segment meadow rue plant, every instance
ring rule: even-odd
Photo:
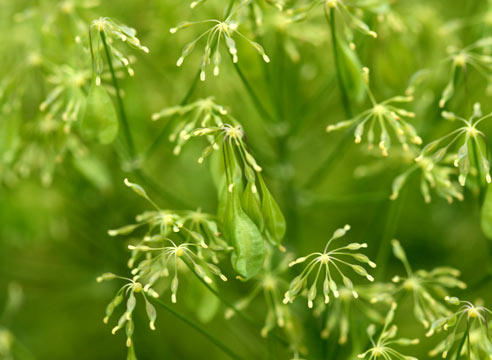
[[[341,346],[347,344],[350,332],[358,330],[356,326],[354,330],[352,318],[356,317],[365,318],[369,320],[380,324],[384,324],[384,318],[371,302],[375,296],[381,296],[381,294],[390,294],[393,289],[393,284],[374,283],[369,285],[357,285],[353,287],[359,296],[355,299],[352,294],[352,290],[344,286],[338,288],[339,297],[335,298],[326,304],[322,301],[317,301],[313,312],[316,317],[321,317],[325,312],[324,321],[324,325],[320,335],[322,339],[327,339],[334,334],[338,334],[338,342]],[[388,295],[387,302],[393,302],[392,298]]]
[[[442,329],[448,334],[445,340],[439,343],[434,349],[429,352],[430,357],[441,353],[442,358],[460,358],[462,355],[469,359],[488,359],[492,358],[492,344],[488,325],[487,318],[492,312],[488,309],[482,306],[473,304],[467,301],[461,301],[457,298],[447,296],[446,301],[450,304],[456,306],[460,306],[456,312],[435,321],[425,336],[431,336],[437,331]]]
[[[173,150],[175,155],[179,155],[183,146],[194,134],[200,128],[207,128],[224,126],[224,122],[233,124],[237,124],[236,120],[230,116],[224,107],[215,103],[213,97],[201,99],[187,105],[167,107],[159,112],[152,114],[152,120],[156,121],[163,118],[173,120],[173,118],[178,118],[175,122],[174,128],[169,136],[169,140],[176,144]],[[211,143],[212,147],[206,150],[204,155],[209,154],[212,149],[218,150],[218,144]],[[199,160],[200,164],[204,158],[203,156]]]
[[[4,280],[0,299],[0,359],[73,358],[73,350],[88,342],[82,357],[93,359],[205,358],[210,359],[328,359],[413,360],[438,356],[455,360],[492,360],[489,304],[492,275],[492,188],[488,147],[492,54],[491,0],[462,1],[320,0],[199,0],[122,4],[108,1],[42,0],[32,2],[0,0],[0,247],[0,272]],[[323,238],[324,229],[348,217],[356,230],[352,244],[347,240],[348,224]],[[200,62],[195,76],[185,76],[180,68],[192,57]],[[325,141],[319,127],[329,132],[346,128],[345,135]],[[321,237],[325,248],[302,256]],[[91,321],[99,315],[116,336]],[[484,297],[472,304],[455,297]],[[369,147],[348,147],[350,138]],[[168,61],[174,52],[182,51],[177,60]],[[308,306],[293,301],[304,296]],[[24,292],[27,303],[19,312]],[[425,145],[420,138],[437,139]],[[104,288],[93,283],[110,281]],[[42,184],[29,178],[37,174]],[[213,82],[202,82],[214,74]]]
[[[423,140],[418,136],[414,127],[403,118],[414,118],[415,114],[404,109],[396,107],[392,103],[407,103],[413,101],[413,97],[409,96],[396,96],[379,103],[377,103],[369,87],[369,69],[363,68],[363,80],[366,86],[367,92],[372,104],[372,108],[363,112],[352,119],[343,121],[336,124],[327,126],[326,131],[329,132],[349,127],[354,127],[355,143],[360,143],[364,134],[365,126],[369,127],[366,137],[369,143],[369,150],[373,147],[375,139],[375,131],[379,128],[380,133],[378,146],[383,156],[388,156],[388,152],[391,146],[391,140],[390,131],[392,131],[405,151],[409,147],[408,142],[415,144],[421,144]]]
[[[301,19],[307,16],[308,13],[317,6],[323,5],[326,13],[330,13],[330,9],[335,11],[330,14],[338,16],[342,21],[342,32],[346,39],[351,44],[351,48],[355,50],[355,45],[353,41],[354,38],[353,29],[365,35],[368,35],[374,38],[377,38],[377,34],[363,21],[362,17],[364,12],[372,8],[375,9],[382,7],[388,6],[386,0],[381,0],[373,2],[365,1],[356,2],[343,0],[312,0],[309,4],[296,8],[290,11],[297,19]]]
[[[336,298],[340,297],[339,286],[335,280],[337,278],[341,278],[345,287],[349,289],[354,298],[358,298],[358,293],[355,289],[352,280],[341,271],[340,266],[349,267],[357,274],[366,278],[370,281],[374,281],[374,277],[369,274],[365,268],[349,261],[355,261],[369,265],[373,269],[377,265],[369,259],[365,254],[351,252],[367,247],[367,243],[351,243],[345,246],[333,249],[329,248],[333,241],[343,237],[350,228],[349,224],[336,230],[328,241],[323,252],[317,252],[298,258],[288,264],[291,267],[309,260],[308,264],[301,273],[291,281],[289,289],[284,296],[284,304],[292,303],[297,296],[307,290],[308,307],[312,308],[316,297],[318,293],[318,280],[320,275],[324,270],[323,291],[324,301],[326,305],[330,300],[330,294]],[[308,280],[314,276],[314,280],[310,285]]]
[[[370,339],[372,347],[364,353],[358,355],[358,358],[372,360],[380,358],[389,359],[416,360],[417,358],[405,355],[393,348],[396,345],[404,346],[415,345],[419,343],[419,339],[395,338],[397,333],[397,326],[392,324],[397,306],[397,303],[392,303],[391,307],[385,319],[384,325],[377,339],[373,339],[376,332],[376,328],[374,325],[370,325],[367,330],[367,333]]]
[[[238,62],[238,51],[236,45],[235,36],[243,39],[260,55],[267,64],[271,61],[260,44],[250,39],[238,30],[239,25],[234,19],[238,12],[243,8],[251,4],[252,0],[242,0],[226,17],[223,21],[212,19],[193,22],[185,21],[170,29],[170,33],[174,34],[179,30],[198,24],[207,23],[215,24],[190,43],[186,44],[182,51],[181,57],[178,59],[176,64],[178,67],[182,65],[186,57],[194,50],[195,46],[202,38],[207,38],[204,53],[201,60],[200,67],[200,80],[205,81],[206,77],[206,67],[212,62],[214,66],[213,71],[214,76],[218,76],[220,71],[220,64],[222,60],[220,49],[222,38],[234,64]]]
[[[421,154],[415,159],[418,163],[426,156],[431,158],[433,163],[439,163],[445,156],[450,148],[455,148],[457,144],[459,147],[457,152],[452,152],[454,160],[454,166],[459,169],[459,182],[463,187],[473,165],[478,169],[478,175],[486,180],[487,184],[491,182],[488,148],[486,141],[486,135],[481,131],[477,127],[481,122],[491,117],[492,113],[487,115],[483,116],[480,103],[475,103],[473,107],[473,115],[468,119],[460,117],[451,112],[445,111],[441,114],[444,119],[451,121],[459,121],[465,125],[440,138],[429,143],[422,149]]]
[[[431,203],[431,190],[435,191],[437,195],[445,199],[451,204],[455,198],[461,202],[464,198],[462,193],[462,189],[455,179],[455,175],[457,175],[457,170],[453,165],[453,157],[448,155],[439,163],[434,163],[431,156],[424,156],[416,162],[413,161],[417,155],[422,151],[412,146],[407,153],[407,157],[412,163],[407,169],[393,180],[392,187],[392,192],[390,196],[391,201],[397,199],[401,190],[411,175],[416,172],[421,172],[420,189],[426,203]]]
[[[274,249],[268,248],[264,264],[264,272],[257,277],[256,283],[250,293],[245,297],[239,300],[235,304],[235,309],[239,310],[243,310],[250,306],[253,301],[261,294],[264,296],[267,307],[267,312],[265,318],[265,323],[261,331],[262,337],[267,337],[270,331],[277,326],[284,329],[288,333],[294,331],[294,326],[291,311],[289,307],[282,303],[282,295],[283,289],[287,288],[288,282],[280,276],[288,269],[288,264],[291,260],[291,256],[285,256],[276,264],[274,264]],[[236,314],[232,308],[226,310],[225,315],[226,319],[229,319]]]
[[[399,285],[394,289],[394,293],[403,292],[407,292],[411,293],[414,300],[413,307],[415,318],[427,329],[437,319],[444,316],[447,316],[450,312],[443,300],[448,294],[447,289],[452,288],[466,289],[466,284],[458,279],[460,272],[455,269],[447,267],[438,267],[430,271],[420,270],[413,272],[411,268],[404,250],[397,239],[393,239],[392,242],[393,253],[396,258],[401,261],[405,268],[407,275],[406,277],[394,276],[392,282]],[[381,295],[377,295],[372,301],[377,301]],[[382,295],[383,300],[386,295]]]
[[[452,64],[450,74],[449,81],[442,94],[439,103],[439,105],[442,109],[452,97],[454,95],[457,84],[459,72],[468,73],[469,68],[473,68],[478,73],[484,77],[489,84],[492,78],[492,57],[489,52],[492,45],[492,37],[487,37],[481,39],[474,43],[462,49],[450,48],[451,54],[449,58]]]

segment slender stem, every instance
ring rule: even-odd
[[[104,31],[101,30],[99,33],[104,47],[107,59],[108,65],[109,66],[113,84],[115,88],[117,101],[120,113],[120,121],[122,125],[123,130],[126,141],[129,148],[130,156],[131,160],[135,160],[135,148],[132,136],[130,130],[129,125],[124,106],[119,85],[116,76],[112,62],[111,56]]]
[[[307,189],[314,188],[323,180],[325,176],[328,171],[333,170],[332,167],[335,162],[343,159],[347,147],[349,143],[349,138],[353,135],[354,126],[347,129],[343,136],[338,142],[322,163],[312,174],[305,183],[304,188]]]
[[[245,76],[238,64],[233,62],[233,65],[236,71],[248,93],[259,114],[266,120],[270,122],[274,122],[274,119],[268,112],[264,107]],[[232,55],[231,58],[232,60]]]
[[[467,338],[471,325],[473,318],[468,318],[466,328],[462,338],[460,342],[456,353],[455,360],[459,360],[460,354]]]
[[[160,143],[165,137],[171,126],[171,125],[178,115],[173,115],[168,121],[165,127],[161,131],[156,138],[144,153],[143,159],[148,159],[151,155],[158,147]],[[186,105],[191,97],[198,83],[199,78],[201,70],[199,70],[194,78],[191,86],[180,103],[179,105],[182,106]]]
[[[391,240],[394,236],[399,220],[403,206],[404,200],[406,196],[407,192],[407,188],[404,188],[397,199],[391,201],[388,211],[384,230],[382,239],[379,245],[378,253],[376,258],[377,270],[376,274],[376,278],[380,278],[385,274],[385,270],[387,266],[391,252]]]
[[[335,9],[331,7],[329,15],[325,7],[325,17],[330,27],[331,33],[333,53],[336,70],[337,76],[341,97],[342,102],[346,117],[351,119],[352,113],[350,107],[349,100],[347,92],[341,73],[341,69],[340,60],[338,52],[338,40],[336,34],[336,30]]]
[[[213,288],[206,282],[197,274],[192,266],[186,261],[184,261],[188,267],[209,291],[213,294],[225,305],[233,310],[236,315],[250,323],[259,329],[261,329],[262,325],[258,323],[251,317],[238,309],[230,302],[224,298]],[[278,341],[285,346],[289,345],[288,341],[278,335],[274,332],[271,332],[272,336]]]
[[[222,342],[199,325],[195,323],[191,320],[186,317],[182,314],[171,307],[161,300],[159,299],[150,299],[184,322],[197,331],[203,335],[214,344],[233,359],[242,359],[242,357],[237,354],[230,348]]]

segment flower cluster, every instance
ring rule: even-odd
[[[93,70],[96,76],[96,85],[100,85],[101,81],[101,75],[104,69],[104,63],[103,58],[111,56],[116,59],[118,63],[126,68],[130,76],[134,76],[134,71],[130,63],[130,59],[115,47],[114,40],[119,40],[138,50],[148,53],[149,49],[141,44],[139,39],[136,36],[136,30],[128,26],[119,24],[107,17],[102,17],[92,22],[89,33],[89,37],[90,47],[93,65]],[[97,31],[95,39],[93,36],[93,31]],[[107,53],[104,56],[103,52]]]
[[[365,254],[351,252],[367,247],[367,243],[351,243],[345,246],[333,249],[329,249],[331,244],[334,240],[342,238],[351,227],[346,224],[343,228],[337,229],[327,243],[323,252],[316,252],[299,258],[293,261],[289,265],[291,267],[309,260],[308,264],[301,273],[292,280],[289,288],[284,297],[283,303],[292,303],[297,296],[306,292],[309,308],[313,307],[314,301],[318,293],[318,280],[324,269],[323,293],[325,305],[330,301],[330,293],[336,298],[340,297],[339,286],[335,280],[336,277],[341,277],[343,284],[350,292],[354,298],[358,298],[358,293],[354,287],[352,280],[343,273],[340,267],[345,266],[350,268],[357,274],[366,278],[370,281],[374,281],[374,278],[369,274],[365,268],[357,264],[351,263],[348,259],[354,260],[361,263],[367,264],[374,269],[377,265],[369,259]],[[310,275],[314,272],[314,280],[309,284]]]
[[[176,123],[168,139],[175,144],[173,151],[175,155],[179,155],[183,146],[194,134],[194,131],[199,128],[216,127],[220,127],[224,126],[224,122],[233,124],[237,123],[235,119],[228,115],[227,110],[222,106],[215,103],[213,97],[201,99],[186,105],[181,105],[165,108],[159,112],[152,114],[152,120],[158,120],[162,118],[176,119]],[[204,152],[207,154],[213,149],[218,150],[217,144],[212,143],[212,147]],[[201,157],[199,161],[203,162],[203,157]]]
[[[347,343],[349,333],[357,330],[352,328],[350,319],[362,317],[374,322],[384,324],[384,318],[374,306],[371,300],[376,296],[383,294],[389,294],[393,291],[394,285],[390,283],[376,283],[368,285],[358,285],[353,287],[359,296],[354,298],[350,289],[344,286],[339,288],[339,297],[327,304],[320,300],[315,304],[314,315],[319,318],[325,312],[324,326],[321,332],[321,338],[328,339],[336,331],[338,331],[338,342],[341,346]],[[390,304],[393,301],[389,295],[387,300]]]
[[[209,98],[187,105],[166,109],[154,115],[154,119],[167,116],[182,115],[171,136],[171,140],[176,142],[174,153],[179,154],[184,143],[192,137],[206,137],[209,143],[198,160],[201,165],[207,157],[212,156],[212,163],[213,177],[219,193],[219,218],[222,222],[225,238],[233,245],[233,266],[242,278],[249,279],[261,270],[265,255],[265,249],[264,240],[283,249],[280,244],[286,230],[284,217],[277,203],[271,194],[262,176],[262,169],[248,149],[242,127],[223,107],[216,104]]]
[[[239,5],[230,12],[223,21],[212,19],[193,22],[185,21],[170,29],[170,33],[173,34],[180,30],[193,25],[207,23],[214,24],[213,26],[201,34],[200,36],[184,46],[180,57],[177,61],[176,65],[181,66],[186,58],[194,49],[196,45],[201,39],[206,38],[206,43],[200,66],[200,79],[205,82],[206,76],[206,68],[210,63],[214,63],[213,76],[218,76],[220,71],[219,67],[222,59],[220,49],[222,38],[227,49],[231,56],[234,63],[238,63],[238,51],[236,46],[236,42],[234,38],[236,35],[243,39],[251,45],[256,52],[258,52],[267,64],[271,61],[260,44],[251,40],[238,30],[239,24],[235,21],[235,17],[239,11],[250,4],[253,0],[242,0]]]
[[[360,143],[364,134],[365,126],[369,127],[367,134],[370,149],[373,147],[375,139],[375,131],[378,127],[380,131],[380,138],[378,146],[383,156],[388,156],[388,151],[391,146],[391,140],[390,131],[394,132],[395,136],[402,145],[404,150],[409,149],[408,141],[414,144],[421,144],[423,140],[418,136],[414,127],[403,118],[414,118],[415,114],[404,109],[394,106],[393,103],[407,103],[412,101],[414,97],[408,96],[396,96],[379,103],[377,103],[369,87],[369,69],[363,68],[363,81],[365,85],[371,101],[372,107],[351,119],[340,122],[336,124],[327,126],[326,131],[329,132],[340,129],[350,127],[354,128],[355,143]]]
[[[292,9],[287,10],[287,13],[293,16],[297,20],[305,19],[309,12],[318,6],[323,4],[326,14],[332,14],[340,19],[342,24],[342,32],[353,49],[355,48],[354,39],[354,30],[363,34],[376,38],[378,34],[370,28],[368,24],[364,22],[363,17],[365,12],[375,12],[374,9],[379,9],[380,12],[388,8],[388,0],[379,0],[372,2],[361,2],[357,3],[344,0],[312,0],[309,4]]]
[[[461,301],[457,298],[453,297],[446,297],[446,301],[452,305],[461,307],[454,313],[435,321],[426,335],[431,336],[438,330],[449,331],[449,335],[432,350],[429,353],[430,356],[435,356],[441,352],[442,358],[446,358],[450,355],[457,359],[464,355],[469,359],[488,359],[492,358],[492,343],[489,331],[487,318],[492,312],[488,309],[482,306],[473,304],[467,301]]]
[[[422,149],[421,154],[415,159],[418,163],[426,157],[430,158],[433,164],[439,163],[448,153],[449,149],[454,147],[457,143],[459,147],[456,153],[452,153],[454,161],[454,166],[459,169],[459,183],[464,187],[467,177],[470,172],[472,164],[476,166],[479,175],[485,178],[486,182],[490,183],[492,180],[490,173],[490,164],[488,158],[488,149],[485,134],[476,127],[483,121],[491,117],[492,113],[487,115],[483,116],[480,104],[475,102],[473,114],[468,120],[458,116],[451,112],[443,111],[442,116],[449,121],[460,121],[463,125],[450,133],[440,138],[429,143]]]
[[[414,160],[421,150],[412,147],[405,157],[413,163],[402,173],[395,178],[392,185],[392,192],[390,199],[394,200],[398,198],[400,191],[406,182],[410,175],[418,171],[421,172],[420,189],[426,203],[431,203],[431,189],[435,191],[439,196],[445,199],[450,203],[455,199],[459,200],[463,200],[462,190],[457,181],[453,179],[457,173],[456,168],[452,165],[453,161],[450,156],[445,157],[440,163],[434,163],[431,157],[427,156],[422,156],[416,163]]]
[[[367,357],[370,360],[375,360],[380,358],[389,359],[418,360],[415,357],[404,355],[391,347],[394,345],[408,346],[418,344],[420,340],[416,339],[401,338],[395,339],[397,332],[397,325],[390,325],[393,321],[397,304],[393,303],[386,317],[383,328],[376,341],[373,339],[376,332],[376,328],[374,325],[370,325],[367,330],[372,346],[370,349],[363,353],[358,355],[358,358],[363,359]]]
[[[457,78],[457,74],[459,70],[467,71],[469,66],[485,77],[489,84],[492,79],[492,56],[488,53],[487,53],[492,45],[492,37],[487,37],[481,39],[467,47],[460,50],[452,48],[451,51],[450,60],[452,64],[450,76],[450,79],[443,92],[439,104],[442,109],[454,94]]]
[[[150,322],[150,328],[155,329],[156,312],[148,297],[155,298],[159,297],[159,293],[154,289],[160,279],[169,277],[171,269],[172,279],[168,283],[171,293],[171,302],[176,303],[179,283],[178,272],[188,269],[209,285],[213,283],[212,276],[216,276],[222,280],[228,281],[216,264],[218,260],[216,252],[230,250],[222,238],[213,216],[197,211],[174,212],[160,209],[148,196],[145,190],[137,184],[132,183],[125,179],[125,184],[155,207],[155,211],[148,211],[136,217],[137,223],[125,226],[118,229],[108,231],[110,236],[130,234],[142,226],[147,226],[148,230],[141,240],[127,247],[133,252],[128,264],[131,269],[132,278],[121,277],[110,273],[104,274],[98,278],[98,282],[117,278],[128,281],[117,293],[106,309],[106,316],[103,321],[107,323],[114,310],[127,297],[127,309],[119,320],[117,326],[113,328],[113,334],[125,326],[127,337],[127,346],[132,347],[132,337],[134,329],[132,314],[136,304],[136,294],[141,293],[145,301],[146,309]]]
[[[460,272],[455,269],[447,267],[438,267],[430,271],[421,270],[413,272],[408,261],[404,250],[398,241],[395,238],[392,242],[393,252],[396,258],[402,262],[405,268],[407,275],[406,277],[395,276],[392,281],[399,286],[393,292],[408,292],[412,294],[414,315],[419,322],[422,323],[425,328],[429,328],[434,321],[442,317],[451,314],[447,307],[442,301],[448,295],[447,288],[453,288],[466,289],[466,284],[458,279]],[[378,301],[378,295],[374,300]]]

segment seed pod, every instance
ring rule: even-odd
[[[101,144],[110,144],[116,138],[118,131],[118,118],[112,101],[106,90],[101,86],[97,86],[94,81],[93,81],[88,94],[84,116],[82,122],[83,133],[89,138],[97,138]]]
[[[245,190],[243,193],[241,201],[242,207],[247,215],[252,219],[257,226],[261,232],[263,232],[264,224],[262,213],[260,207],[259,196],[257,192],[255,184],[252,182],[248,182]]]
[[[265,250],[264,241],[260,231],[256,225],[241,207],[237,188],[233,188],[232,192],[228,193],[229,213],[226,219],[232,222],[229,228],[229,233],[234,249],[231,259],[234,268],[244,280],[248,280],[258,273],[262,268],[265,255]]]
[[[285,234],[286,228],[286,224],[285,219],[278,205],[266,186],[260,174],[258,177],[259,179],[262,195],[262,212],[265,224],[265,228],[277,244],[281,244],[280,243]]]

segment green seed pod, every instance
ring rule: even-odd
[[[228,193],[228,199],[230,209],[228,218],[231,222],[229,229],[229,233],[234,249],[231,259],[234,268],[244,280],[248,280],[258,273],[262,268],[265,255],[265,250],[264,241],[260,231],[256,225],[240,206],[238,191],[233,188],[232,192]]]
[[[286,224],[285,219],[278,205],[266,186],[260,174],[258,177],[260,184],[262,195],[262,211],[266,229],[271,236],[278,245],[281,241],[285,234],[286,228]]]
[[[97,86],[94,81],[93,81],[88,94],[84,116],[82,122],[83,133],[89,138],[97,138],[101,144],[110,144],[116,138],[118,131],[118,118],[112,101],[106,90],[101,86]]]
[[[242,207],[247,215],[252,219],[257,226],[261,232],[263,232],[264,226],[264,222],[262,214],[260,207],[259,196],[257,192],[255,184],[249,181],[242,196],[241,203]]]

